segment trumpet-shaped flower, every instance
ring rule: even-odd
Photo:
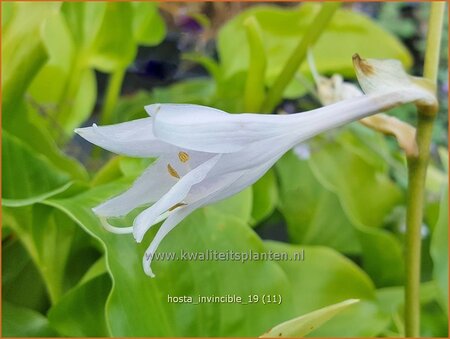
[[[368,116],[384,109],[408,102],[433,103],[435,99],[432,94],[411,82],[395,85],[396,77],[388,77],[387,82],[382,82],[378,75],[384,73],[374,69],[377,67],[384,71],[383,62],[378,62],[373,68],[369,62],[360,60],[358,68],[363,68],[358,75],[361,83],[370,83],[366,87],[375,93],[346,100],[308,112],[286,115],[232,114],[209,107],[180,104],[155,104],[144,107],[151,117],[109,126],[94,126],[75,130],[78,134],[90,142],[115,153],[138,157],[157,157],[157,161],[147,169],[128,191],[94,208],[94,212],[100,217],[106,229],[118,233],[133,233],[135,240],[140,243],[147,231],[159,222],[164,221],[143,257],[143,266],[147,275],[154,276],[150,266],[153,255],[163,238],[188,215],[197,208],[232,196],[255,182],[287,151],[297,144],[322,132]],[[126,215],[135,208],[147,204],[152,204],[137,216],[130,227],[112,227],[106,218]]]

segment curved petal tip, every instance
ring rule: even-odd
[[[147,113],[150,117],[154,117],[158,113],[161,108],[161,104],[159,103],[155,103],[157,104],[151,104],[144,107]]]

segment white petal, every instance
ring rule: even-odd
[[[181,111],[174,109],[164,112],[164,104],[154,118],[154,131],[155,135],[165,141],[184,148],[207,152],[229,153],[240,152],[246,152],[247,148],[264,140],[295,137],[298,143],[327,130],[332,129],[403,103],[427,100],[434,100],[432,95],[427,91],[417,87],[402,88],[344,100],[337,103],[307,112],[287,115],[235,114],[211,114],[211,118],[197,121],[190,119],[189,114],[183,115]],[[271,152],[272,147],[268,143],[263,151]],[[243,158],[242,162],[251,163],[250,159]],[[256,154],[261,155],[256,149]]]
[[[277,159],[272,160],[258,167],[226,174],[218,178],[210,178],[195,185],[191,189],[189,193],[189,203],[185,207],[181,207],[173,211],[158,231],[155,237],[152,241],[143,258],[143,265],[145,273],[151,277],[155,276],[151,268],[151,261],[160,243],[167,234],[188,215],[196,209],[204,205],[216,202],[231,196],[241,191],[258,180],[273,164]]]
[[[256,142],[250,144],[245,148],[238,152],[225,154],[213,169],[210,174],[211,177],[217,176],[241,170],[246,170],[252,168],[254,168],[280,157],[287,151],[297,143],[298,137],[297,133],[291,133],[293,134],[282,135],[266,139]]]
[[[150,245],[145,252],[143,259],[143,268],[146,274],[151,277],[155,277],[155,276],[151,268],[152,259],[159,245],[165,236],[188,215],[198,207],[195,205],[188,205],[188,206],[180,208],[173,212],[166,220],[162,225],[155,236]]]
[[[329,130],[363,118],[387,109],[403,104],[413,102],[421,102],[424,100],[434,100],[428,91],[414,87],[409,88],[402,88],[389,91],[371,94],[344,100],[334,104],[303,113],[290,115],[293,119],[292,124],[295,128],[298,138],[298,142],[305,140],[327,130]]]
[[[234,182],[247,173],[247,170],[243,170],[237,171],[231,173],[227,173],[219,176],[209,176],[199,183],[193,186],[185,200],[189,205],[194,203],[198,204],[200,202],[203,207],[203,203],[208,204],[210,203],[210,199],[220,192],[226,189],[231,186]]]
[[[206,153],[190,151],[182,151],[189,159],[184,163],[182,163],[179,155],[181,151],[163,155],[147,168],[143,174],[133,183],[132,187],[125,192],[101,204],[93,209],[96,214],[109,217],[126,215],[134,209],[145,204],[152,203],[160,199],[163,195],[169,191],[171,187],[177,183],[178,179],[172,176],[168,171],[168,165],[172,166],[181,176],[188,172],[190,168],[195,168],[212,157],[211,153]]]
[[[353,57],[354,68],[360,85],[366,94],[378,93],[402,90],[414,90],[422,92],[422,96],[414,101],[427,106],[436,105],[435,89],[433,84],[426,79],[422,78],[416,78],[411,76],[406,73],[400,61],[396,60],[362,59],[356,53]]]
[[[157,201],[161,197],[178,181],[168,173],[167,168],[168,164],[174,163],[178,160],[176,154],[168,154],[162,156],[155,161],[155,163],[150,165],[144,172],[134,183],[130,189],[123,193],[109,200],[94,208],[94,212],[98,215],[111,217],[114,216],[123,216],[139,206]]]
[[[224,111],[206,106],[190,104],[152,104],[144,107],[149,116],[154,118],[157,114],[162,113],[166,115],[174,117],[178,119],[180,115],[185,115],[193,118],[197,120],[209,118],[213,115],[217,116],[229,114]]]
[[[216,164],[222,155],[219,154],[209,159],[199,166],[193,169],[184,176],[163,196],[153,205],[138,215],[138,217],[134,220],[133,231],[134,236],[137,242],[141,242],[144,235],[149,228],[160,215],[178,203],[182,203],[183,199],[187,196],[192,186],[202,181]]]
[[[238,193],[253,184],[263,176],[274,164],[282,155],[281,153],[280,156],[274,158],[256,167],[247,170],[242,172],[242,173],[233,183],[228,185],[221,190],[216,192],[214,195],[208,197],[208,204],[216,202],[225,199],[234,195]]]
[[[399,60],[389,59],[382,60],[380,59],[361,59],[358,55],[354,55],[353,60],[357,77],[359,82],[365,93],[371,93],[383,91],[387,91],[401,87],[407,87],[411,85],[410,76],[405,72],[401,63]]]
[[[152,118],[145,118],[128,122],[105,126],[98,126],[94,124],[93,127],[79,128],[74,131],[88,141],[105,149],[115,153],[138,157],[152,157],[171,152],[174,152],[178,149],[172,145],[156,139],[153,133]]]
[[[210,172],[205,180],[193,186],[189,192],[189,194],[186,198],[186,202],[189,204],[200,204],[201,207],[206,204],[210,204],[229,197],[237,193],[256,182],[259,178],[263,176],[266,171],[282,156],[283,152],[286,148],[283,148],[278,154],[258,166],[250,167],[240,170],[225,172],[217,175],[213,175],[214,170]],[[223,157],[215,167],[223,167],[219,164],[223,159]]]
[[[193,105],[169,105],[161,104],[158,109],[153,108],[154,130],[155,136],[166,142],[188,149],[199,151],[217,153],[228,153],[238,151],[250,143],[278,135],[284,131],[289,130],[290,126],[284,116],[280,116],[256,114],[231,114],[208,107]]]
[[[284,153],[297,144],[322,132],[332,128],[338,127],[352,121],[357,120],[386,108],[420,99],[424,95],[423,91],[406,89],[373,95],[368,95],[342,101],[333,105],[327,106],[308,112],[289,116],[292,120],[292,125],[295,129],[295,133],[287,134],[252,143],[242,150],[234,153],[225,154],[207,177],[215,178],[235,171],[251,169],[252,173],[246,176],[258,178],[258,174],[263,175]],[[252,183],[252,180],[247,181],[243,180],[242,187],[244,188]],[[236,192],[235,183],[233,183],[233,187],[230,187],[230,192]],[[228,196],[224,190],[221,194]]]

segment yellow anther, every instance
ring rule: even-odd
[[[173,177],[180,179],[180,177],[177,171],[169,164],[167,165],[167,169],[170,175]]]
[[[188,205],[185,203],[179,202],[181,203],[178,203],[169,208],[168,211],[172,211],[177,208],[183,206]]]
[[[189,159],[190,158],[188,153],[181,151],[178,154],[179,160],[183,163],[187,162]]]

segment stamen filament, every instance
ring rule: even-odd
[[[117,234],[129,234],[133,232],[133,228],[132,226],[128,227],[119,227],[113,226],[108,222],[106,217],[100,216],[99,217],[99,218],[103,227],[108,231]]]
[[[133,226],[125,227],[117,227],[112,225],[107,221],[107,217],[99,216],[102,225],[105,229],[106,230],[112,233],[119,234],[129,234],[133,233]],[[170,214],[170,210],[162,214],[157,218],[155,220],[152,225],[148,226],[151,227],[166,219]]]

